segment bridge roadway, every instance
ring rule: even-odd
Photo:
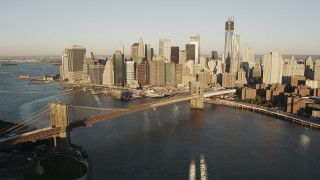
[[[0,139],[0,149],[21,143],[27,142],[30,141],[34,142],[37,140],[42,139],[46,137],[50,137],[54,135],[56,135],[60,133],[60,128],[58,127],[54,128],[48,127],[49,128],[44,128],[25,133],[20,134],[11,136],[6,138]]]
[[[133,106],[127,109],[122,109],[115,111],[110,112],[95,116],[89,118],[85,120],[84,121],[84,125],[89,126],[95,123],[109,119],[125,115],[136,112],[142,111],[147,109],[154,108],[171,104],[173,104],[181,102],[190,100],[195,98],[199,98],[199,96],[188,96],[190,97],[185,97],[177,99],[164,101],[152,104],[153,103],[142,104]]]
[[[206,100],[207,103],[210,103],[224,105],[235,107],[243,109],[246,109],[269,115],[280,118],[286,120],[293,121],[291,122],[297,123],[301,125],[307,126],[311,128],[320,129],[320,123],[310,122],[312,121],[305,120],[285,114],[281,112],[278,112],[270,110],[266,108],[242,103],[226,100],[218,99],[214,99],[216,100]]]

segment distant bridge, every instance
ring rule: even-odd
[[[125,109],[117,108],[100,108],[80,106],[74,106],[61,103],[50,103],[50,107],[42,111],[37,113],[44,114],[44,112],[50,111],[50,127],[45,128],[15,135],[12,133],[16,133],[20,130],[27,127],[32,122],[41,120],[42,116],[34,115],[35,119],[28,119],[27,122],[23,122],[2,131],[2,134],[11,134],[12,136],[0,139],[0,149],[6,148],[23,142],[34,141],[49,137],[54,137],[54,143],[57,147],[66,148],[70,141],[69,132],[74,128],[81,126],[90,126],[95,123],[117,117],[152,108],[174,104],[186,101],[190,101],[190,108],[203,109],[204,99],[213,96],[234,93],[235,89],[222,90],[205,92],[202,84],[198,83],[192,85],[189,92],[178,93],[158,100],[159,101],[136,105],[135,105]],[[101,114],[96,114],[86,118],[73,119],[69,122],[70,119],[69,114],[69,108],[73,108],[74,112],[79,110],[78,115],[85,109],[100,110],[108,111]]]

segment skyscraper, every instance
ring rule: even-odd
[[[120,50],[123,55],[124,53],[124,46],[123,42],[120,42],[119,48],[119,52]]]
[[[145,87],[144,86],[149,84],[150,82],[150,64],[148,62],[144,62],[142,63],[137,65],[138,77],[138,82],[141,87]]]
[[[171,62],[175,63],[176,64],[180,63],[179,62],[179,46],[172,46],[171,49]]]
[[[181,50],[179,53],[179,64],[185,64],[186,60],[187,62],[186,57],[186,51],[185,50]]]
[[[230,68],[229,72],[232,74],[236,74],[240,66],[240,37],[239,35],[235,35],[233,36],[232,47],[232,52],[231,57]]]
[[[114,84],[114,66],[110,60],[108,60],[105,66],[105,67],[103,75],[103,84],[109,86],[113,86]]]
[[[129,84],[131,81],[135,79],[135,65],[134,61],[126,61],[125,64],[125,84]]]
[[[261,77],[261,68],[260,61],[255,61],[254,64],[252,75],[252,77],[257,77],[255,78]]]
[[[134,43],[131,47],[131,56],[132,60],[138,64],[139,64],[143,61],[142,60],[139,56],[139,43]]]
[[[170,61],[171,59],[170,60],[171,56],[171,40],[169,39],[160,39],[159,42],[159,55],[165,57],[167,61]]]
[[[159,86],[157,87],[165,86],[165,62],[161,60],[155,60],[150,62],[150,84],[154,86]]]
[[[191,60],[195,61],[195,45],[193,44],[186,44],[186,60],[189,61],[187,60]]]
[[[199,64],[200,52],[200,35],[198,34],[194,35],[191,35],[190,38],[190,44],[194,44],[195,46],[195,64]]]
[[[320,78],[320,59],[318,59],[315,61],[314,70],[314,80],[318,80],[319,82]]]
[[[62,63],[60,71],[62,71],[60,73],[63,80],[67,79],[70,81],[74,81],[79,80],[82,78],[83,70],[84,59],[86,52],[86,48],[76,45],[72,45],[71,47],[67,48],[65,48],[62,58]]]
[[[167,62],[166,64],[165,62],[165,85],[168,86],[175,87],[176,85],[176,79],[175,74],[176,76],[175,67],[176,69],[175,63],[171,62]]]
[[[310,55],[306,60],[305,63],[305,75],[307,79],[311,79],[312,81],[314,78],[314,63]]]
[[[143,59],[145,54],[144,53],[144,43],[141,37],[140,39],[139,44],[138,48],[139,46],[138,51],[138,57]]]
[[[242,47],[241,58],[241,62],[248,62],[249,64],[249,66],[250,68],[254,66],[255,57],[253,48],[250,47],[246,45]]]
[[[269,53],[264,55],[263,60],[264,65],[263,68],[263,83],[267,84],[280,83],[280,84],[282,83],[282,79],[283,55],[278,52],[271,52]]]
[[[229,72],[230,68],[232,49],[233,42],[234,25],[234,21],[233,17],[228,17],[228,21],[226,21],[225,26],[225,44],[224,55],[224,59],[226,66],[226,71]]]
[[[94,56],[92,52],[86,52],[85,59],[84,57],[83,69],[82,80],[85,82],[89,82],[89,67],[90,65],[94,65]]]
[[[124,55],[120,52],[122,51],[116,51],[114,55],[114,84],[117,86],[124,86]]]
[[[183,65],[181,64],[176,64],[175,67],[176,78],[175,82],[176,80],[176,85],[183,83],[182,82],[182,73]]]
[[[202,56],[201,55],[199,63],[202,69],[204,69],[208,68],[208,57]]]
[[[211,59],[216,60],[218,60],[218,52],[214,50],[212,51],[211,52]]]
[[[91,84],[102,84],[103,82],[103,75],[105,67],[106,66],[98,63],[96,64],[90,65],[89,68],[89,80]]]
[[[150,61],[152,60],[153,54],[153,48],[151,48],[151,44],[145,44],[145,60]]]

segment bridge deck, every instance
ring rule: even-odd
[[[0,140],[0,149],[10,146],[25,142],[32,141],[34,141],[52,136],[57,134],[60,133],[60,128],[55,128],[47,127],[49,128],[45,128],[29,132],[13,136],[1,139]]]

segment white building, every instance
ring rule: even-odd
[[[195,62],[193,60],[189,60],[186,62],[186,66],[189,68],[190,72],[190,76],[191,75],[195,74],[195,70],[194,65],[195,67]]]
[[[186,51],[185,50],[181,50],[179,53],[179,64],[185,64],[187,60],[185,59],[187,59],[186,56]]]
[[[320,80],[320,59],[316,60],[314,67],[314,80]]]
[[[160,39],[159,42],[159,55],[165,57],[167,61],[171,61],[171,40],[169,39]]]
[[[140,38],[139,45],[138,55],[140,58],[144,58],[145,54],[144,53],[144,47],[145,49],[144,44],[144,43],[142,38]]]
[[[124,46],[123,42],[120,42],[119,49],[117,50],[121,51],[122,54],[124,54]]]
[[[109,86],[113,86],[114,84],[114,66],[110,60],[109,59],[106,63],[103,75],[103,84]]]
[[[200,35],[198,34],[194,35],[191,35],[190,38],[190,44],[194,44],[195,46],[195,64],[199,64],[200,52]]]
[[[297,60],[293,59],[295,58],[293,57],[290,59],[286,59],[283,65],[282,76],[282,83],[285,84],[290,84],[291,82],[291,76],[304,76],[305,70],[305,65],[303,64],[298,64]]]
[[[210,70],[211,74],[213,74],[217,63],[217,60],[214,60],[212,59],[208,61],[208,66]]]
[[[310,87],[312,89],[316,89],[320,88],[320,81],[318,80],[311,80],[307,79],[306,82],[306,86]]]
[[[264,55],[263,60],[264,65],[263,68],[263,83],[267,84],[280,83],[280,84],[282,83],[282,79],[283,55],[278,52],[271,52],[269,53]]]
[[[203,69],[206,69],[208,66],[208,57],[201,56],[200,59],[200,64]]]
[[[254,66],[255,58],[254,52],[253,48],[249,47],[246,45],[242,47],[241,58],[241,62],[247,62],[249,63],[249,67],[252,68]]]
[[[240,35],[235,35],[233,36],[232,47],[232,51],[230,67],[230,73],[232,74],[236,74],[240,66]]]
[[[125,64],[125,78],[126,84],[130,84],[131,81],[135,79],[135,62],[133,61],[126,61]]]

